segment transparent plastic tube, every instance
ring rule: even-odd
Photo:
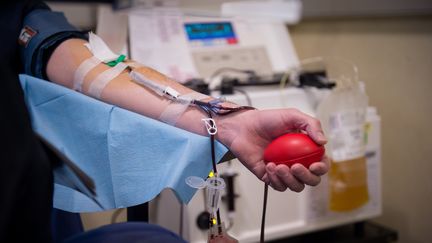
[[[213,215],[215,215],[219,207],[222,191],[225,187],[225,183],[223,179],[218,177],[212,177],[207,180],[207,185],[206,189],[207,193],[207,211]]]
[[[235,243],[240,242],[234,238],[227,233],[224,223],[221,223],[221,225],[215,225],[210,228],[208,236],[208,243]]]

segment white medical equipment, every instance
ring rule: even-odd
[[[130,51],[133,59],[150,66],[182,82],[195,77],[207,78],[221,68],[228,67],[251,70],[263,75],[281,72],[298,65],[298,59],[285,24],[280,23],[242,19],[193,17],[183,15],[176,9],[154,9],[150,11],[130,11],[129,24]],[[368,181],[370,200],[365,206],[347,213],[331,213],[327,208],[328,183],[325,176],[318,187],[308,188],[302,193],[270,191],[266,223],[266,240],[276,239],[348,223],[356,222],[375,217],[381,214],[380,127],[379,115],[372,107],[368,110],[369,136],[367,151]],[[230,218],[234,224],[227,231],[241,242],[255,242],[259,240],[262,202],[262,182],[239,163],[225,164],[218,165],[221,174],[229,170],[238,174],[235,181],[235,191],[238,196],[235,201],[236,207],[234,214],[223,214],[228,212],[221,202],[222,218]],[[152,222],[161,225],[179,233],[190,242],[207,242],[207,230],[200,229],[197,225],[197,218],[205,209],[204,195],[199,191],[188,205],[181,207],[171,192],[165,190],[151,205],[150,218]],[[251,100],[253,106],[259,109],[293,107],[314,116],[317,102],[326,91],[308,90],[293,88],[279,89],[279,85],[266,87],[250,87],[245,89]],[[246,97],[242,94],[226,96],[229,101],[248,106]],[[181,213],[183,222],[179,223]]]
[[[344,224],[357,222],[376,217],[381,214],[381,192],[380,121],[375,109],[370,107],[367,114],[368,128],[367,162],[368,176],[368,184],[370,199],[365,206],[347,213],[338,213],[332,212],[327,208],[328,202],[328,180],[326,175],[318,187],[307,187],[301,194],[289,191],[279,192],[270,189],[266,220],[265,240],[272,240],[300,234]],[[233,162],[230,167],[227,162],[219,165],[219,171],[221,175],[229,170],[233,171],[238,175],[235,180],[235,192],[238,196],[235,200],[235,209],[234,214],[230,215],[225,203],[221,203],[222,219],[228,222],[227,218],[232,217],[233,225],[228,231],[232,236],[241,242],[258,242],[260,235],[260,228],[262,204],[263,199],[262,192],[263,184],[239,162]],[[286,89],[281,93],[276,87],[269,87],[264,89],[251,88],[247,89],[253,105],[260,109],[271,108],[294,107],[314,116],[313,98],[307,91],[295,88]],[[204,196],[201,192],[197,192],[191,202],[184,206],[183,230],[182,235],[191,242],[207,242],[207,231],[199,228],[197,224],[198,217],[205,211]],[[179,223],[180,207],[170,191],[165,191],[157,200],[158,206],[154,205],[154,222],[169,228],[175,232],[179,232]],[[227,99],[240,104],[246,104],[246,98],[241,94],[228,96]]]
[[[216,71],[225,67],[235,67],[239,69],[253,70],[259,74],[270,74],[275,71],[283,71],[298,64],[298,59],[288,34],[285,24],[265,21],[256,21],[245,19],[213,18],[183,16],[179,10],[173,9],[155,9],[151,10],[141,10],[131,11],[129,18],[130,48],[132,59],[150,66],[171,77],[181,82],[191,78],[202,77],[206,78],[210,76]]]

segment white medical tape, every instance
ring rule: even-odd
[[[96,77],[96,78],[90,85],[88,93],[92,96],[96,98],[100,98],[102,92],[108,83],[120,74],[128,67],[128,65],[124,63],[118,63],[117,65],[103,72]]]
[[[115,61],[119,56],[119,55],[113,52],[103,40],[102,38],[95,34],[91,32],[89,32],[89,42],[84,45],[93,53],[94,57],[95,56],[101,60],[106,63],[113,61]]]
[[[174,126],[179,118],[186,110],[190,105],[192,100],[200,100],[210,97],[201,93],[193,92],[183,95],[179,96],[180,103],[178,103],[174,101],[163,111],[159,117],[159,120],[163,122]]]
[[[89,72],[99,64],[102,62],[97,58],[98,57],[92,56],[81,63],[74,73],[73,84],[73,89],[80,92],[82,91],[82,87],[85,77],[88,73]]]
[[[162,113],[159,118],[159,120],[167,124],[172,125],[174,126],[177,122],[178,118],[185,112],[188,107],[190,103],[178,103],[172,102]]]

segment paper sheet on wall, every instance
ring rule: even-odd
[[[183,82],[193,77],[197,77],[197,71],[194,64],[184,32],[182,18],[182,14],[179,10],[174,8],[170,9],[160,9],[154,8],[150,10],[139,10],[131,12],[129,18],[130,41],[131,55],[134,60],[149,66],[178,81]]]
[[[127,55],[128,52],[127,47],[127,35],[128,15],[123,12],[114,11],[111,6],[107,5],[100,5],[98,9],[97,23],[96,34],[101,37],[114,53]]]

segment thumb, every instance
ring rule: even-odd
[[[318,144],[321,145],[325,145],[327,143],[327,139],[324,134],[322,130],[315,130],[311,128],[312,129],[306,129],[306,131],[311,138]]]
[[[292,112],[292,121],[295,126],[296,129],[300,129],[306,131],[309,136],[318,144],[323,145],[327,143],[327,139],[324,134],[321,124],[319,120],[300,111],[296,110],[297,111]]]

